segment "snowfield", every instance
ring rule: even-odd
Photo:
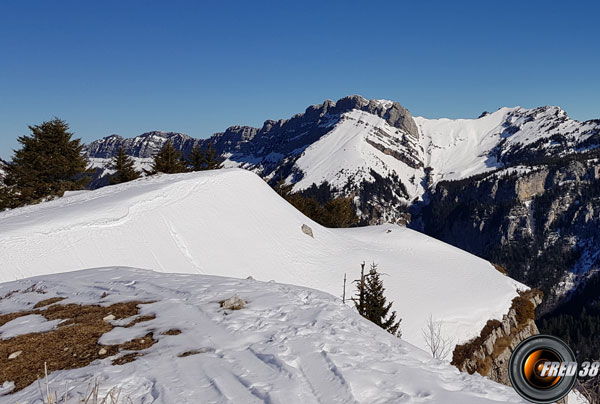
[[[360,277],[360,262],[378,263],[388,298],[402,320],[403,339],[421,348],[426,348],[421,332],[430,315],[443,322],[443,332],[457,343],[477,336],[489,318],[502,319],[518,290],[527,288],[496,271],[490,263],[425,235],[396,225],[386,225],[349,229],[327,229],[310,220],[281,198],[255,174],[237,168],[207,172],[154,176],[128,183],[75,194],[53,201],[0,213],[0,256],[2,260],[1,282],[39,275],[106,266],[127,266],[165,272],[208,274],[279,282],[314,288],[341,297],[344,274],[348,277],[346,297],[356,292],[352,281]],[[303,224],[310,226],[314,237],[305,234],[301,229]]]
[[[141,315],[155,314],[155,319],[137,323],[132,328],[115,327],[101,338],[102,345],[123,342],[152,332],[158,341],[132,362],[122,365],[111,365],[111,360],[127,352],[94,361],[84,368],[53,371],[48,378],[50,391],[62,399],[67,390],[67,404],[79,403],[90,391],[89,383],[99,383],[101,399],[113,386],[121,390],[120,398],[136,403],[284,403],[441,403],[472,404],[522,402],[511,388],[497,384],[477,375],[470,376],[445,363],[432,359],[424,352],[384,331],[361,317],[335,297],[315,290],[294,286],[203,275],[169,274],[129,268],[118,267],[87,270],[32,278],[0,285],[0,297],[12,291],[20,291],[0,300],[0,313],[28,310],[39,301],[53,297],[67,298],[58,304],[101,304],[105,306],[126,301],[155,301],[141,306]],[[20,391],[0,397],[0,403],[42,403],[37,382]],[[249,303],[241,310],[229,311],[221,309],[217,301],[238,295]],[[160,335],[170,329],[180,329],[180,335]],[[33,285],[47,293],[23,292]],[[179,357],[183,352],[195,352],[187,357]],[[112,320],[115,326],[126,322]],[[23,332],[34,332],[30,326]],[[42,331],[48,329],[39,322]],[[4,383],[5,390],[11,383]]]
[[[389,125],[384,119],[364,111],[353,110],[342,115],[340,122],[336,124],[332,130],[307,148],[296,162],[294,166],[305,174],[300,181],[295,183],[293,189],[297,191],[308,188],[313,184],[320,184],[326,181],[332,186],[342,190],[350,177],[354,183],[360,183],[364,180],[371,182],[375,180],[369,171],[373,170],[384,177],[388,176],[391,172],[395,172],[407,188],[407,192],[412,196],[421,195],[424,191],[419,181],[410,182],[410,177],[422,177],[422,169],[414,168],[388,154],[377,149],[367,142],[372,141],[382,144],[391,149],[400,147],[395,143],[400,141],[403,135],[406,140],[414,149],[418,149],[417,140],[398,129]],[[287,179],[290,184],[293,174]],[[419,154],[418,159],[424,158]]]

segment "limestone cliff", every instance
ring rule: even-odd
[[[538,329],[534,321],[535,315],[535,308],[542,302],[542,293],[537,290],[530,290],[522,293],[514,299],[508,313],[501,320],[490,320],[482,330],[479,336],[464,344],[455,346],[452,363],[460,370],[472,374],[476,372],[502,384],[510,385],[508,374],[508,364],[510,356],[518,344],[525,339],[539,333]]]

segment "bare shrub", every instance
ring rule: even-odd
[[[421,330],[427,346],[434,359],[445,360],[451,352],[453,344],[453,340],[444,336],[442,333],[442,329],[443,321],[434,321],[432,316],[430,314],[426,327]]]

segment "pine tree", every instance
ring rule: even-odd
[[[192,150],[188,158],[188,162],[192,171],[200,171],[205,169],[205,161],[206,157],[204,151],[201,149],[199,144],[196,144]]]
[[[401,320],[396,321],[396,311],[390,311],[393,302],[387,303],[384,294],[385,289],[379,273],[377,270],[377,264],[373,263],[370,268],[369,274],[365,275],[358,285],[358,289],[359,299],[355,303],[357,309],[362,316],[394,335],[401,336],[401,332],[399,331],[399,327]]]
[[[114,185],[115,184],[123,183],[137,179],[140,177],[140,173],[134,169],[134,161],[130,156],[126,155],[124,149],[120,146],[117,156],[115,156],[112,163],[112,167],[116,170],[115,174],[111,176],[110,183]]]
[[[154,157],[152,168],[147,174],[165,173],[167,174],[180,173],[188,171],[186,164],[182,157],[181,153],[175,149],[171,142],[169,140]]]
[[[223,167],[221,159],[217,155],[212,143],[213,142],[209,143],[205,152],[205,164],[206,170],[211,170],[220,169]]]
[[[82,153],[83,148],[80,139],[72,140],[73,133],[68,131],[69,127],[65,121],[56,118],[40,125],[28,126],[32,133],[30,136],[20,136],[17,141],[22,145],[21,149],[15,151],[11,162],[6,166],[6,175],[4,182],[7,187],[3,190],[0,202],[0,208],[11,208],[40,201],[45,198],[62,195],[65,191],[79,190],[84,188],[91,179],[84,174],[89,172],[87,168],[87,162]]]

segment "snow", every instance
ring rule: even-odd
[[[8,339],[16,336],[33,332],[44,332],[52,330],[61,320],[56,320],[48,321],[42,315],[33,314],[14,319],[0,326],[0,339]]]
[[[434,182],[441,180],[452,180],[464,178],[497,168],[502,166],[495,159],[488,157],[489,151],[498,144],[500,133],[505,129],[501,126],[505,121],[509,113],[514,111],[518,108],[504,108],[478,119],[428,119],[420,117],[414,118],[420,130],[426,158],[425,167],[433,167]]]
[[[114,174],[117,171],[112,168],[114,159],[110,158],[88,158],[88,168],[93,169],[101,169],[102,171],[98,177],[101,177]],[[145,175],[144,170],[150,171],[152,167],[153,162],[153,158],[143,158],[139,157],[129,156],[134,162],[134,167],[141,175]]]
[[[589,402],[582,394],[575,390],[574,390],[569,393],[569,394],[567,398],[567,403],[570,404],[589,404]]]
[[[368,143],[367,139],[381,144],[387,140],[381,138],[382,134],[386,138],[398,142],[404,133],[398,129],[389,125],[384,119],[364,111],[354,110],[343,114],[340,120],[333,129],[306,149],[301,156],[295,163],[296,168],[302,170],[305,174],[301,180],[294,184],[294,190],[298,191],[310,187],[313,183],[320,184],[325,181],[339,189],[343,188],[350,178],[353,183],[358,184],[363,180],[374,181],[370,173],[371,169],[385,177],[392,172],[396,172],[412,197],[423,192],[419,183],[411,184],[409,180],[412,176],[422,177],[422,169],[416,169],[411,167],[390,155],[385,154]],[[391,148],[399,148],[396,144],[383,144]]]
[[[96,304],[102,300],[103,305],[134,300],[155,302],[139,306],[142,314],[154,314],[156,319],[138,323],[129,328],[116,327],[103,336],[103,342],[114,341],[119,342],[151,332],[158,341],[133,362],[117,366],[111,365],[111,361],[125,352],[95,361],[86,367],[52,372],[48,378],[50,392],[62,399],[67,389],[67,404],[80,403],[94,381],[100,385],[100,399],[112,388],[121,389],[120,397],[127,402],[164,404],[181,403],[370,403],[410,403],[479,404],[505,402],[523,402],[510,387],[500,385],[480,376],[461,373],[450,365],[433,359],[424,352],[393,336],[359,316],[354,310],[341,304],[340,300],[328,294],[311,289],[281,284],[203,275],[168,274],[123,267],[113,267],[44,276],[0,285],[0,296],[14,290],[25,290],[33,284],[44,288],[47,294],[17,293],[0,301],[0,312],[30,309],[36,301],[52,296],[68,297],[63,303]],[[35,381],[25,389],[11,395],[0,396],[0,403],[41,403],[40,389]],[[217,302],[235,294],[249,302],[242,310],[224,311]],[[180,335],[160,335],[169,329],[181,329]],[[4,391],[13,388],[9,380],[1,386]],[[194,355],[179,357],[183,352],[196,351]]]
[[[575,148],[578,143],[590,137],[597,124],[593,122],[579,122],[568,118],[565,112],[558,107],[547,106],[531,109],[516,107],[505,107],[477,119],[429,119],[422,117],[413,118],[419,128],[421,145],[424,147],[425,167],[433,167],[434,182],[445,180],[458,180],[503,167],[491,153],[495,147],[501,145],[502,151],[531,144],[541,139],[546,139],[558,134],[565,135],[567,139],[567,144]],[[513,131],[507,130],[513,127]]]
[[[308,219],[281,198],[255,174],[237,168],[205,172],[155,176],[0,213],[0,256],[2,260],[1,282],[39,275],[105,266],[128,266],[158,271],[218,275],[280,282],[310,287],[341,297],[344,274],[348,277],[346,296],[354,294],[353,280],[359,278],[361,262],[377,262],[383,277],[386,293],[402,320],[401,327],[405,340],[421,348],[425,347],[421,332],[429,315],[443,322],[444,333],[459,343],[477,335],[490,318],[502,319],[518,290],[527,288],[496,271],[490,263],[425,235],[396,225],[386,225],[349,229],[327,229]],[[314,238],[302,233],[303,223],[311,227]]]

